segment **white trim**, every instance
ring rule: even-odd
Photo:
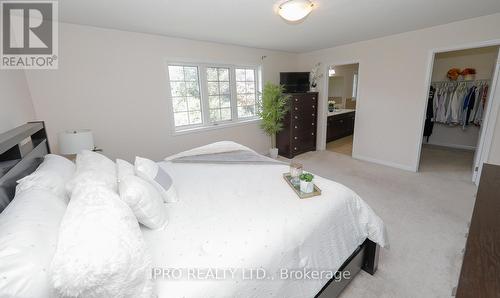
[[[500,39],[493,40],[483,41],[439,48],[430,49],[428,53],[427,72],[422,97],[421,111],[416,111],[421,114],[421,128],[417,136],[417,147],[415,148],[416,156],[415,163],[413,167],[413,171],[418,172],[421,156],[421,150],[423,142],[423,138],[422,138],[424,129],[426,112],[428,100],[428,91],[431,83],[435,54],[443,52],[463,50],[491,46],[500,46]],[[481,134],[480,141],[483,137],[490,138],[489,140],[484,140],[491,143],[492,133],[489,135]],[[484,152],[483,143],[481,140],[478,150]],[[485,121],[491,111],[491,109],[486,110]],[[486,122],[484,129],[491,125],[490,121]],[[487,157],[482,156],[480,160],[485,161]],[[490,94],[491,97],[492,92]]]
[[[444,147],[449,148],[467,150],[474,151],[477,149],[475,148],[477,147],[473,146],[458,144],[440,143],[428,143],[424,142],[423,145],[426,145]]]
[[[377,159],[360,155],[352,153],[352,158],[363,161],[365,161],[381,165],[399,169],[407,171],[415,172],[415,171],[414,167],[410,165],[406,165]]]
[[[249,125],[255,123],[260,122],[261,119],[257,117],[258,118],[247,119],[238,121],[219,123],[221,124],[216,124],[208,126],[201,126],[182,130],[178,130],[172,133],[172,136],[177,136],[195,133],[198,133],[213,130],[229,128],[238,126]]]
[[[479,143],[477,162],[474,167],[478,167],[478,170],[473,172],[473,182],[477,185],[479,185],[483,164],[488,161],[497,120],[500,113],[500,90],[499,86],[500,76],[500,50],[499,50],[495,66],[495,70],[490,88],[490,93],[487,101],[486,114],[484,118],[483,125],[486,123],[481,132]]]
[[[358,64],[358,89],[356,101],[356,109],[358,111],[361,97],[361,90],[359,86],[361,82],[361,59],[357,59],[355,60],[346,61],[340,62],[330,62],[324,63],[326,67],[323,82],[323,92],[318,97],[318,107],[322,108],[318,114],[318,120],[317,133],[316,133],[318,137],[317,142],[317,150],[322,151],[326,150],[326,137],[327,129],[328,107],[329,78],[329,70],[331,66],[340,66],[354,64]],[[353,156],[355,151],[356,125],[356,120],[354,124],[353,145]]]

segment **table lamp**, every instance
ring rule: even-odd
[[[95,150],[93,135],[92,131],[88,129],[81,129],[79,130],[69,130],[61,132],[58,134],[59,150],[60,154],[65,155],[75,155],[79,153],[83,150]]]

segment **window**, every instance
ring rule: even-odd
[[[358,83],[358,74],[356,73],[354,73],[353,78],[353,85],[352,94],[352,98],[356,98],[357,97]]]
[[[209,121],[212,122],[231,120],[231,98],[229,74],[230,70],[229,68],[223,68],[209,67],[206,69],[207,73],[207,79],[209,111]]]
[[[243,118],[248,117],[252,117],[256,115],[256,77],[255,70],[251,68],[236,68],[236,81],[237,103],[237,111],[238,117]]]
[[[222,124],[227,124],[257,119],[257,101],[260,97],[261,84],[260,80],[261,76],[259,67],[244,67],[229,65],[192,64],[174,63],[168,65],[168,71],[175,129],[177,131],[188,130]]]
[[[175,126],[195,125],[202,123],[202,117],[200,89],[198,70],[197,66],[183,66],[171,65],[169,69],[170,86],[171,92]]]

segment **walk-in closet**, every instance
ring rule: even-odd
[[[474,161],[490,96],[492,81],[498,56],[499,46],[493,46],[463,50],[437,53],[434,59],[431,83],[429,89],[420,163],[420,171],[437,171],[441,172],[448,171],[454,175],[462,175],[464,179],[470,180],[474,169]]]

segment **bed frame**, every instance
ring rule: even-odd
[[[43,161],[43,157],[50,152],[44,121],[37,122],[30,122],[18,127],[4,133],[0,134],[0,165],[3,163],[9,163],[10,167],[3,175],[0,171],[0,211],[1,213],[14,197],[16,184],[16,181],[32,173],[39,165]]]
[[[339,280],[332,279],[325,284],[321,290],[315,295],[315,298],[319,298],[323,297],[328,298],[333,298],[338,297],[343,290],[354,278],[362,269],[372,275],[375,273],[378,267],[379,253],[379,245],[367,238],[351,255],[341,266],[337,272],[336,276],[340,276],[345,272],[349,272],[349,278],[343,278]]]
[[[0,213],[14,197],[15,193],[16,181],[32,173],[39,165],[43,161],[43,157],[51,151],[48,142],[44,122],[30,122],[26,124],[6,132],[0,135],[0,163],[16,160],[18,162],[2,176],[0,176]],[[379,256],[379,246],[367,238],[351,255],[342,265],[337,273],[349,272],[351,278],[345,279],[343,278],[337,281],[333,279],[326,284],[315,297],[327,297],[329,298],[338,297],[342,291],[362,269],[363,270],[373,275],[377,269]]]

